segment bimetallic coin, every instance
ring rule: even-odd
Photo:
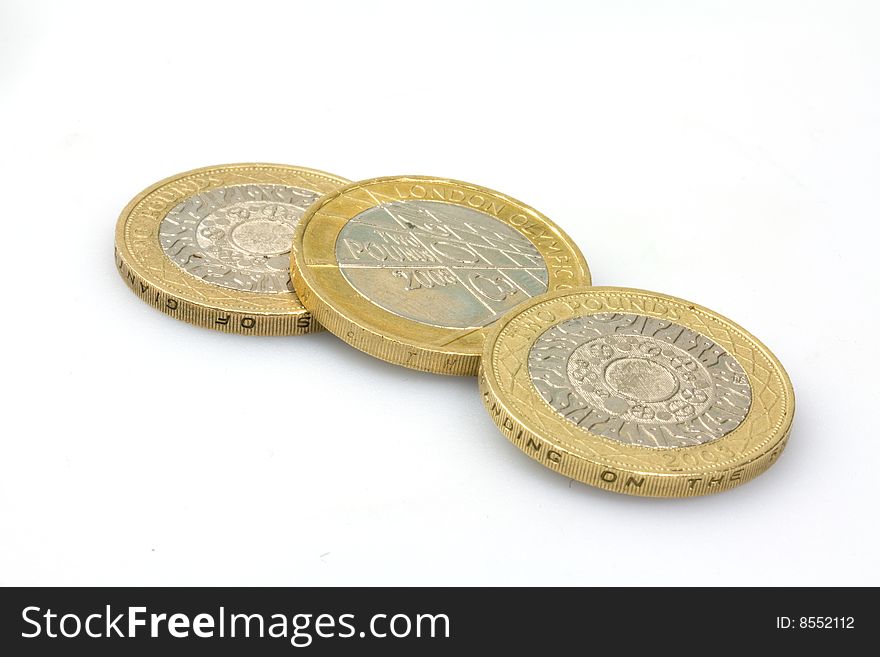
[[[304,168],[269,164],[235,164],[215,166],[186,172],[157,183],[137,196],[122,212],[116,228],[116,263],[122,277],[137,295],[162,311],[194,324],[228,332],[264,335],[289,335],[310,332],[320,328],[296,296],[290,278],[290,247],[296,225],[307,209],[324,194],[348,182],[338,176]]]
[[[424,177],[391,177],[354,183],[325,197],[305,214],[294,236],[292,276],[295,289],[305,305],[327,329],[355,347],[384,360],[420,370],[451,374],[476,374],[484,336],[490,326],[507,311],[537,295],[590,284],[589,272],[581,253],[558,227],[532,208],[496,192],[462,182]]]
[[[479,379],[484,402],[501,431],[523,451],[547,466],[577,480],[614,491],[644,496],[681,497],[711,493],[732,488],[760,474],[776,461],[787,441],[794,413],[794,393],[786,372],[768,349],[737,325],[709,310],[673,297],[633,289],[597,288],[539,296],[506,316],[487,339]]]

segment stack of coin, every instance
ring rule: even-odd
[[[738,325],[701,306],[666,295],[627,288],[593,287],[585,259],[570,237],[540,212],[506,195],[468,183],[421,176],[384,177],[352,183],[338,176],[300,167],[265,164],[236,164],[203,168],[168,178],[143,191],[123,210],[116,229],[116,260],[121,276],[138,296],[166,313],[192,323],[222,331],[258,335],[295,335],[325,328],[360,351],[398,365],[441,374],[477,375],[484,404],[502,433],[529,456],[572,479],[617,492],[643,496],[686,497],[727,490],[753,478],[773,464],[787,442],[794,413],[794,394],[785,370],[765,346]]]

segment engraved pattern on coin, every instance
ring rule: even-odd
[[[747,376],[738,362],[721,347],[707,337],[673,322],[634,314],[599,314],[573,318],[555,325],[543,333],[530,348],[528,360],[530,379],[541,397],[565,419],[586,430],[623,443],[658,448],[674,448],[708,443],[720,438],[737,428],[744,420],[751,406],[752,392]]]
[[[440,201],[405,200],[384,203],[360,213],[345,224],[336,242],[336,257],[342,274],[353,287],[375,304],[397,315],[429,325],[450,328],[477,328],[485,326],[516,305],[548,290],[548,272],[544,259],[532,243],[520,233],[484,212]]]
[[[216,188],[188,198],[173,208],[162,220],[159,230],[159,240],[165,255],[184,271],[209,283],[238,290],[266,293],[293,292],[289,274],[291,242],[296,224],[305,212],[319,197],[319,193],[302,188],[273,184],[244,184]]]

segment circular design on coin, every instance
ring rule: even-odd
[[[346,179],[312,169],[276,164],[231,164],[203,168],[175,175],[151,186],[132,200],[119,217],[116,230],[116,265],[123,279],[138,296],[158,309],[187,322],[227,332],[260,335],[290,335],[310,332],[321,328],[297,298],[290,281],[290,245],[298,220],[317,199],[347,183]]]
[[[214,285],[250,292],[279,293],[294,292],[289,276],[291,243],[296,224],[306,210],[319,198],[320,194],[311,190],[278,184],[252,184],[221,187],[188,197],[171,210],[162,220],[159,230],[159,240],[167,257],[186,272]]]
[[[606,363],[602,377],[611,394],[642,404],[662,402],[667,400],[676,393],[679,387],[676,375],[664,366],[646,358],[625,357]],[[582,368],[589,372],[589,361],[578,358],[570,360],[576,367],[569,367],[569,379],[573,385],[583,384],[584,372]]]
[[[655,448],[668,448],[707,443],[718,439],[736,429],[746,417],[751,403],[751,387],[743,368],[716,342],[677,323],[637,314],[613,313],[580,316],[555,324],[538,337],[529,351],[528,360],[531,381],[544,400],[564,418],[578,426],[599,414],[608,415],[622,422],[597,423],[592,429],[595,433],[619,442]],[[570,414],[573,400],[590,414]]]
[[[579,481],[618,492],[647,496],[680,497],[707,494],[732,488],[760,474],[773,463],[786,445],[794,413],[794,395],[789,378],[779,362],[759,341],[733,322],[703,307],[671,296],[640,290],[598,287],[538,296],[504,316],[487,338],[479,375],[484,404],[503,433],[522,450],[545,465]]]
[[[563,290],[590,284],[589,270],[581,253],[566,234],[538,211],[498,192],[460,181],[415,176],[380,178],[354,183],[324,197],[303,216],[294,235],[291,272],[294,287],[305,305],[323,326],[354,347],[386,361],[425,371],[450,374],[476,374],[484,338],[490,326],[508,310],[547,290]]]
[[[343,276],[353,288],[379,306],[399,316],[433,326],[462,329],[483,327],[522,301],[547,291],[548,274],[545,262],[537,248],[521,233],[484,212],[446,202],[416,199],[387,202],[365,210],[344,224],[336,240],[336,259]],[[402,289],[402,294],[388,294],[388,287]]]

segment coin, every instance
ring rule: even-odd
[[[162,180],[137,195],[121,213],[116,228],[115,257],[118,270],[129,287],[144,301],[168,314],[193,324],[227,332],[260,335],[287,335],[307,333],[321,328],[297,298],[290,281],[290,247],[296,224],[308,208],[324,194],[338,188],[349,181],[331,174],[299,167],[271,164],[231,164],[196,169]]]
[[[588,285],[591,278],[584,258],[570,238],[541,213],[505,195],[468,183],[437,178],[412,176],[380,178],[354,183],[328,195],[305,214],[294,237],[291,279],[303,303],[326,328],[356,348],[381,359],[423,371],[475,376],[484,338],[492,323],[513,307],[539,294]]]
[[[505,316],[486,339],[479,379],[484,403],[501,432],[521,450],[544,465],[575,480],[617,492],[643,496],[686,497],[728,490],[753,478],[773,465],[787,442],[795,410],[794,390],[783,367],[767,348],[745,330],[711,310],[671,296],[627,288],[597,287],[536,297]]]

